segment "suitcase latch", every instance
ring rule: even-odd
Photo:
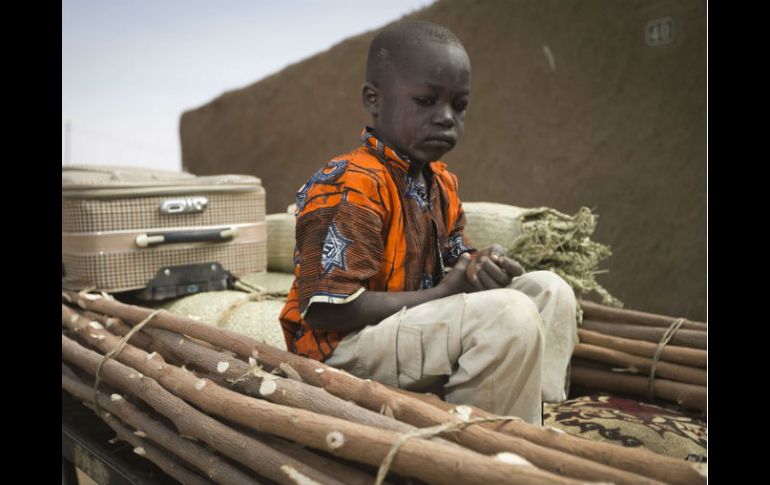
[[[199,213],[206,210],[208,203],[208,199],[203,196],[194,196],[196,197],[191,197],[171,199],[167,199],[161,202],[159,209],[161,214]]]

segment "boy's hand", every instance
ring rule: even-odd
[[[475,288],[466,277],[466,271],[471,262],[471,256],[467,253],[462,253],[451,270],[444,277],[437,286],[443,289],[447,296],[453,295],[459,293],[470,293],[475,291]]]
[[[507,287],[513,278],[522,275],[524,271],[520,264],[510,258],[504,256],[504,250],[501,245],[495,244],[478,252],[475,259],[468,264],[466,268],[466,278],[473,287],[478,291]]]

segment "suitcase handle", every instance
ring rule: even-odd
[[[236,227],[226,227],[223,228],[199,230],[177,231],[150,233],[141,234],[136,237],[135,241],[138,247],[148,247],[166,244],[201,242],[218,242],[231,240],[237,233]]]

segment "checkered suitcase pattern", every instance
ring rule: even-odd
[[[190,174],[124,167],[62,166],[62,244],[63,286],[72,289],[95,288],[103,291],[116,292],[141,289],[164,268],[215,263],[236,276],[266,270],[266,251],[265,192],[258,178],[244,175],[228,175],[197,177]]]

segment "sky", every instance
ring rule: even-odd
[[[84,164],[138,166],[181,171],[181,152],[178,129],[180,116],[184,111],[201,106],[226,91],[247,86],[288,66],[329,48],[347,38],[379,27],[430,4],[431,0],[382,0],[376,3],[349,0],[62,0],[62,164]]]

